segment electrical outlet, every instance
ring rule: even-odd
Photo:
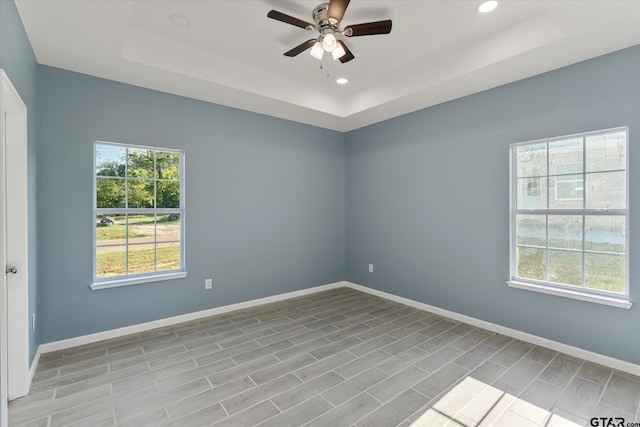
[[[368,270],[371,274],[373,271],[373,264],[369,264],[368,266]]]
[[[35,321],[35,314],[32,314],[32,330],[35,331],[36,324]]]
[[[205,289],[212,289],[212,279],[210,278],[205,280]]]

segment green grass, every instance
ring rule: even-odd
[[[123,216],[119,217],[115,217],[115,225],[99,225],[96,229],[96,237],[97,241],[107,240],[124,239],[126,230]],[[129,238],[146,237],[150,235],[139,231],[134,225],[154,224],[153,216],[139,215],[128,215],[129,228],[128,233]],[[169,220],[169,215],[162,215],[164,216],[158,217],[157,224],[167,223],[180,224],[180,220],[172,221]]]
[[[96,266],[96,273],[98,278],[102,278],[116,276],[121,276],[126,274],[125,251],[113,251],[97,253]],[[152,245],[148,249],[146,244],[144,249],[137,248],[134,246],[129,246],[129,269],[128,274],[139,274],[143,273],[154,272],[154,249]],[[157,271],[163,271],[175,270],[180,268],[180,244],[166,245],[157,247]]]
[[[96,237],[97,241],[107,240],[124,239],[126,230],[124,225],[119,225],[118,224],[111,226],[103,226],[97,228]],[[145,237],[149,235],[137,232],[135,228],[131,227],[130,226],[128,234],[130,238],[137,237]]]
[[[620,293],[624,292],[624,255],[603,255],[586,253],[586,260],[587,288]],[[582,286],[582,254],[578,252],[558,251],[551,251],[550,256],[549,281],[571,285]],[[518,248],[517,273],[518,277],[546,281],[546,250],[530,248]]]

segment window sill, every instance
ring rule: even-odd
[[[631,308],[632,304],[629,300],[625,299],[593,294],[576,290],[566,289],[548,286],[517,281],[508,281],[506,282],[509,287],[521,289],[548,294],[574,299],[584,301],[611,306],[619,308],[627,309]]]
[[[124,279],[109,280],[96,282],[92,283],[90,286],[92,290],[98,290],[139,284],[169,280],[183,278],[187,277],[187,272],[172,272],[174,273],[161,274],[149,276],[143,276]]]

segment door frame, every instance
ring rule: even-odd
[[[1,371],[0,400],[2,417],[6,422],[7,410],[7,401],[26,395],[30,387],[29,356],[29,324],[28,235],[28,219],[27,202],[28,198],[27,175],[27,108],[4,70],[0,70],[0,268],[10,265],[18,268],[18,273],[9,277],[0,271],[0,347]]]

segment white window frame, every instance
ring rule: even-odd
[[[620,127],[596,131],[510,144],[510,280],[506,281],[509,287],[538,292],[627,309],[632,306],[629,296],[629,180],[629,127]],[[625,217],[625,273],[624,293],[619,293],[586,288],[583,281],[583,286],[579,287],[552,282],[518,277],[516,262],[516,218],[518,214],[536,214],[543,215],[547,218],[551,215],[583,215],[583,247],[580,251],[583,255],[587,253],[597,253],[597,251],[589,251],[584,249],[585,232],[584,232],[585,216],[605,215],[610,216],[619,215]],[[547,209],[517,209],[518,178],[517,169],[517,146],[547,143],[547,201],[549,197],[549,177],[554,175],[550,175],[549,168],[548,143],[569,139],[582,138],[584,142],[587,137],[612,133],[625,132],[625,162],[626,208],[605,210],[599,209],[587,209],[583,203],[583,209],[550,209],[547,204]],[[583,181],[583,200],[587,197],[584,184],[587,174],[583,169],[582,175]],[[585,162],[586,153],[583,149],[583,166]],[[548,218],[547,220],[547,235],[548,233]],[[548,245],[546,253],[548,258]]]
[[[160,147],[138,145],[96,140],[93,147],[93,253],[93,280],[90,286],[92,290],[97,290],[153,282],[176,279],[187,277],[185,261],[185,184],[184,172],[185,154],[183,150]],[[97,262],[97,226],[96,219],[98,215],[105,215],[132,214],[161,214],[178,213],[180,217],[180,239],[181,255],[180,262],[181,268],[177,270],[145,273],[111,277],[101,279],[97,278],[96,266]],[[180,208],[127,208],[125,203],[125,208],[97,208],[97,145],[107,145],[126,148],[149,150],[156,152],[180,153]],[[128,196],[125,186],[125,201]],[[129,163],[125,160],[125,170]],[[154,243],[156,236],[154,234]]]

